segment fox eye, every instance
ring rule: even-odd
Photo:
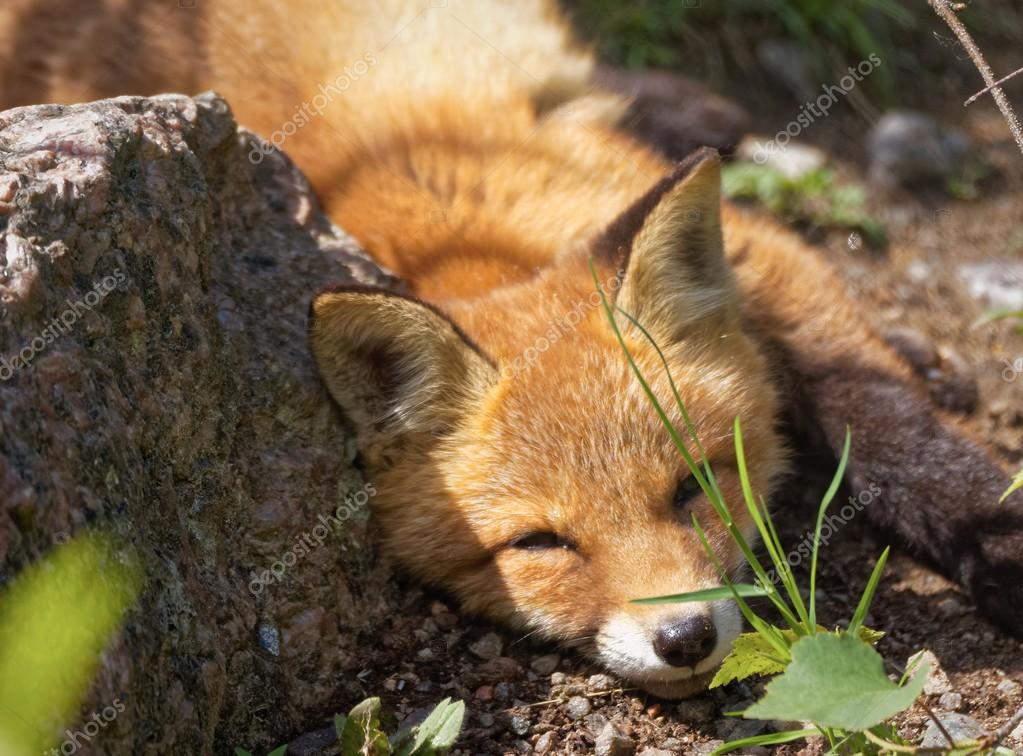
[[[509,545],[513,548],[532,551],[561,548],[564,549],[570,549],[574,546],[567,540],[562,538],[553,532],[533,532],[515,538]]]
[[[702,493],[702,489],[695,477],[690,476],[680,482],[676,490],[673,502],[674,507],[678,510],[682,510],[695,498]]]

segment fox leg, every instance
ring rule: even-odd
[[[1023,634],[1023,495],[1017,493],[999,505],[999,499],[1008,486],[1008,476],[983,445],[931,404],[926,391],[903,361],[883,342],[857,310],[836,273],[799,239],[772,225],[746,218],[726,224],[726,246],[748,309],[747,321],[783,367],[799,415],[835,455],[841,452],[847,427],[852,431],[847,480],[856,491],[881,490],[865,510],[870,521],[963,586],[981,612],[1015,635]],[[726,207],[725,214],[739,215],[740,211]]]

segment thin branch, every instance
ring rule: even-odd
[[[1023,128],[1004,93],[999,86],[990,67],[968,31],[956,15],[953,6],[946,0],[928,0],[929,3],[950,28],[963,46],[978,70],[1007,123],[1021,152],[1023,152]]]
[[[998,747],[1000,743],[1004,741],[1020,723],[1023,723],[1023,707],[1021,707],[1011,719],[1007,722],[988,739],[985,739],[984,743],[986,747],[993,749]]]
[[[1023,66],[1015,71],[1000,79],[991,86],[986,87],[969,98],[964,103],[964,107],[969,105],[991,90],[993,86],[1000,86],[1010,79],[1023,72]]]

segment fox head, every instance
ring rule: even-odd
[[[691,524],[695,513],[724,569],[734,576],[743,564],[741,555],[698,486],[633,374],[596,295],[586,258],[596,260],[607,295],[645,329],[661,351],[739,528],[752,540],[753,528],[742,501],[732,436],[733,419],[741,416],[750,475],[757,493],[767,495],[785,457],[776,429],[776,400],[764,358],[742,328],[737,290],[724,255],[720,211],[720,170],[715,153],[696,154],[613,222],[583,253],[567,253],[534,279],[487,296],[486,303],[448,302],[443,310],[407,297],[372,289],[340,288],[320,294],[311,307],[311,342],[325,385],[356,426],[363,456],[379,492],[373,504],[388,552],[413,573],[456,594],[464,608],[586,651],[629,681],[667,698],[688,695],[703,687],[739,632],[742,618],[732,601],[637,606],[631,600],[719,586],[720,577]],[[677,428],[685,428],[657,350],[630,318],[618,322],[632,356]]]

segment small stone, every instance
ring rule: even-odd
[[[276,657],[280,656],[280,632],[276,627],[264,623],[259,626],[257,634],[260,646],[267,652]]]
[[[469,645],[469,649],[477,656],[485,660],[489,660],[501,656],[503,648],[503,640],[495,633],[488,633]]]
[[[1023,722],[1011,732],[1009,737],[1014,739],[1021,744],[1023,744]]]
[[[952,691],[952,686],[937,657],[930,650],[925,650],[911,656],[907,663],[907,669],[915,668],[919,664],[929,663],[929,674],[923,690],[925,695],[941,695]]]
[[[608,723],[608,719],[603,714],[597,713],[591,713],[584,717],[585,726],[596,738],[604,729]]]
[[[660,743],[658,747],[673,753],[680,753],[684,746],[683,742],[676,738],[669,738]]]
[[[533,746],[533,753],[541,755],[551,753],[557,744],[557,739],[554,731],[549,731],[539,737]]]
[[[587,679],[586,684],[587,688],[595,692],[612,690],[614,687],[614,683],[608,675],[604,674],[594,674]]]
[[[940,613],[946,616],[960,616],[967,613],[970,610],[960,601],[952,596],[941,601],[937,604],[937,608]]]
[[[561,658],[559,654],[554,653],[536,657],[532,661],[530,665],[531,669],[541,675],[550,675],[555,671],[560,663]]]
[[[493,699],[494,695],[494,687],[489,685],[485,685],[478,688],[475,693],[475,697],[480,700],[489,701]]]
[[[516,735],[523,736],[529,732],[531,724],[528,718],[522,715],[513,715],[510,720],[510,728]]]
[[[478,723],[483,727],[490,727],[494,725],[495,719],[494,715],[488,712],[483,712],[477,715],[477,719]]]
[[[927,114],[905,110],[885,112],[867,135],[870,180],[882,186],[891,188],[899,185],[908,186],[955,176],[960,172],[972,146],[969,136],[963,131],[940,123]]]
[[[965,284],[970,295],[986,308],[1002,310],[1023,310],[1023,262],[1009,259],[998,259],[984,262],[960,265],[957,272]]]
[[[677,706],[676,710],[679,717],[682,721],[692,724],[700,724],[709,722],[715,717],[718,711],[718,706],[711,700],[704,698],[697,698],[680,702]]]
[[[673,752],[668,751],[658,748],[645,748],[643,751],[639,752],[638,756],[674,756]]]
[[[1022,686],[1017,682],[1010,679],[1005,679],[996,686],[997,691],[1007,698],[1014,698],[1020,694]]]
[[[707,742],[695,744],[692,746],[690,752],[695,756],[708,756],[716,750],[726,744],[724,740],[716,739]]]
[[[730,717],[717,720],[716,731],[719,736],[727,741],[743,739],[755,736],[760,734],[767,728],[767,723],[759,720],[748,720]]]
[[[551,686],[560,686],[565,684],[567,680],[567,674],[560,672],[555,672],[551,674],[550,681]]]
[[[963,702],[963,698],[961,694],[956,692],[948,692],[941,695],[938,702],[939,708],[949,711],[958,711],[962,706]]]
[[[632,740],[624,734],[613,724],[608,722],[597,737],[595,742],[594,753],[598,756],[628,756],[633,753],[635,746]]]
[[[567,701],[566,710],[570,718],[577,720],[581,719],[590,713],[592,707],[589,699],[582,696],[574,696]]]
[[[510,681],[517,680],[520,676],[521,672],[521,668],[517,661],[511,658],[499,656],[488,661],[480,666],[480,672],[485,676],[488,681]]]
[[[956,713],[937,714],[939,720],[954,741],[970,740],[979,738],[987,734],[985,728],[977,721],[965,715]],[[937,748],[947,745],[947,739],[933,720],[928,726],[920,744],[920,748]]]
[[[434,659],[435,655],[432,649],[428,647],[426,647],[419,650],[416,655],[418,659],[425,661],[429,661]]]
[[[508,701],[513,697],[514,689],[510,683],[505,682],[501,682],[494,686],[494,697],[499,700],[504,701]]]

